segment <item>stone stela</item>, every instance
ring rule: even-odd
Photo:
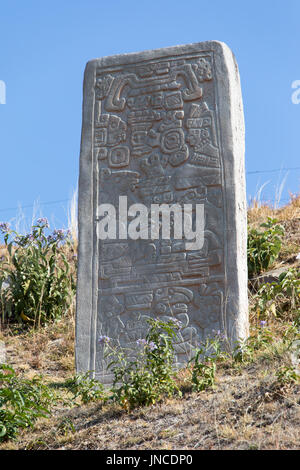
[[[245,338],[248,333],[245,173],[244,168],[244,122],[238,69],[233,54],[225,44],[214,41],[94,59],[87,64],[84,79],[83,119],[80,164],[79,195],[79,240],[76,330],[76,366],[78,372],[93,371],[96,378],[104,383],[111,383],[112,376],[107,370],[102,345],[97,341],[101,334],[111,338],[113,343],[127,348],[129,356],[137,354],[137,339],[145,338],[146,320],[149,316],[167,320],[171,318],[180,320],[182,325],[176,345],[176,366],[182,367],[190,357],[196,345],[219,330],[226,335],[229,347],[234,347],[237,340]],[[127,196],[128,205],[139,203],[149,207],[153,204],[204,204],[204,242],[201,250],[186,250],[185,240],[169,239],[113,239],[99,240],[97,236],[97,207],[101,204],[112,204],[117,207],[120,196]]]

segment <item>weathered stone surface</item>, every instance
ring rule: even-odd
[[[178,367],[186,362],[196,344],[217,330],[224,331],[231,346],[239,338],[244,338],[248,332],[247,276],[246,253],[246,209],[244,163],[244,125],[238,69],[233,55],[225,44],[213,41],[91,60],[87,65],[84,80],[83,119],[80,165],[79,196],[79,246],[76,331],[76,367],[79,372],[90,370],[104,383],[110,383],[111,377],[107,372],[102,347],[98,341],[99,335],[105,335],[135,353],[137,339],[144,337],[147,316],[179,319],[183,325],[176,349]],[[127,196],[128,204],[141,203],[148,207],[152,204],[204,204],[205,225],[204,244],[201,250],[187,250],[183,240],[135,240],[129,239],[97,240],[97,205],[105,203],[118,204],[119,196]]]

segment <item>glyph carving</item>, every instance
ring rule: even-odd
[[[92,126],[92,132],[88,138],[88,157],[82,149],[82,175],[89,162],[91,189],[83,176],[80,191],[87,191],[90,196],[82,195],[81,207],[90,207],[89,212],[93,225],[97,222],[96,206],[103,203],[118,204],[118,196],[127,196],[128,204],[141,203],[150,209],[151,204],[204,204],[205,220],[204,244],[200,250],[186,251],[185,240],[169,239],[95,240],[95,230],[82,229],[82,238],[91,240],[93,262],[89,282],[83,269],[88,269],[88,261],[83,261],[79,273],[79,299],[85,282],[92,283],[90,306],[90,346],[85,349],[89,359],[77,360],[78,365],[89,362],[87,369],[95,369],[97,379],[109,382],[102,350],[96,339],[101,334],[110,336],[115,343],[131,348],[134,355],[137,340],[145,334],[145,319],[149,316],[165,319],[172,317],[181,321],[182,327],[176,346],[176,363],[180,367],[189,359],[196,345],[215,330],[230,332],[234,338],[245,335],[247,328],[244,308],[242,329],[234,324],[241,302],[240,296],[246,303],[244,280],[242,296],[238,291],[236,303],[232,291],[240,289],[237,279],[232,282],[230,270],[239,270],[232,252],[229,228],[231,221],[233,232],[242,239],[239,256],[245,257],[244,213],[238,223],[234,198],[244,200],[243,183],[240,179],[240,194],[236,193],[233,170],[227,164],[238,159],[243,176],[243,120],[239,108],[233,132],[241,143],[240,149],[232,150],[234,138],[228,130],[233,104],[229,90],[231,79],[238,88],[238,79],[232,56],[217,42],[138,54],[133,58],[122,56],[93,61],[86,79],[88,102],[86,123],[82,126]],[[231,73],[224,78],[220,71],[225,60]],[[78,336],[78,357],[83,354],[84,346]],[[79,301],[79,323],[83,324],[83,307]],[[89,253],[82,243],[82,258]],[[84,220],[84,208],[80,224],[92,223]],[[78,332],[83,331],[85,327],[79,325]]]

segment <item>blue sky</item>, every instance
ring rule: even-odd
[[[0,104],[0,153],[1,157],[0,220],[5,221],[21,216],[16,207],[22,206],[27,224],[31,219],[33,211],[32,205],[37,201],[39,208],[37,215],[47,216],[56,228],[66,227],[68,201],[77,185],[78,175],[81,125],[82,86],[84,68],[87,61],[97,57],[209,40],[219,40],[228,44],[235,54],[240,70],[246,127],[247,198],[253,197],[265,183],[260,198],[273,202],[280,186],[285,181],[281,199],[282,204],[289,198],[289,192],[299,192],[300,169],[288,171],[284,168],[300,168],[299,147],[300,104],[292,104],[292,83],[300,78],[300,35],[299,30],[300,0],[253,0],[245,2],[238,0],[171,0],[115,0],[111,1],[95,0],[9,1],[0,3],[0,80],[6,84],[6,104]]]

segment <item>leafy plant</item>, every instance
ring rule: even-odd
[[[69,308],[75,291],[75,282],[63,248],[71,243],[69,235],[61,230],[56,230],[50,235],[46,237],[45,230],[49,227],[47,219],[38,219],[36,224],[32,226],[31,234],[21,235],[9,229],[8,224],[1,224],[0,226],[9,255],[8,261],[2,263],[0,267],[0,288],[2,300],[2,320],[11,318],[31,325],[38,326],[50,320],[61,317]],[[7,284],[6,289],[1,289],[4,280]]]
[[[57,430],[59,434],[66,436],[70,433],[75,433],[76,431],[75,427],[71,419],[67,417],[63,417],[60,421],[57,427]]]
[[[274,339],[273,335],[269,328],[268,329],[266,325],[266,321],[263,320],[260,322],[260,326],[253,328],[251,335],[247,339],[243,341],[239,341],[234,349],[233,354],[233,358],[235,362],[246,363],[255,361],[255,352],[259,351],[264,349],[273,343]]]
[[[73,398],[75,399],[80,396],[82,403],[86,404],[92,401],[101,400],[106,400],[103,384],[89,376],[89,371],[85,374],[78,374],[71,378],[67,380],[65,384],[68,389],[73,393]]]
[[[247,249],[248,261],[248,271],[249,277],[260,274],[263,271],[268,269],[278,257],[281,247],[282,241],[282,237],[284,234],[284,230],[283,225],[277,224],[277,220],[269,217],[267,221],[259,226],[266,229],[263,232],[253,228],[248,232],[248,245]]]
[[[261,286],[255,297],[256,301],[254,307],[256,311],[262,319],[266,319],[271,315],[278,318],[293,320],[299,324],[300,322],[300,271],[296,269],[290,269],[280,274],[278,282],[268,283]]]
[[[198,392],[214,386],[215,382],[215,376],[217,368],[217,362],[223,360],[228,356],[222,350],[222,337],[219,333],[215,338],[207,338],[205,342],[200,344],[198,348],[196,349],[195,354],[189,362],[192,366],[191,371],[192,390]]]
[[[278,383],[281,386],[293,384],[297,382],[300,378],[300,377],[297,373],[293,367],[283,366],[279,368],[275,375]]]
[[[175,382],[173,366],[174,358],[174,349],[173,342],[177,335],[177,331],[180,327],[180,323],[175,320],[173,321],[164,322],[158,319],[149,318],[147,321],[149,325],[149,330],[145,339],[138,340],[137,343],[141,348],[136,359],[128,359],[124,350],[115,348],[109,345],[109,338],[102,336],[99,341],[103,343],[108,347],[106,357],[113,357],[107,368],[111,369],[114,375],[112,390],[112,399],[118,402],[121,406],[127,410],[140,406],[153,404],[159,400],[164,396],[170,396],[176,393],[181,396],[181,392]]]
[[[29,380],[22,379],[17,376],[13,368],[4,364],[0,364],[0,442],[16,436],[20,428],[33,427],[38,417],[47,417],[50,413],[50,406],[54,401],[54,395],[49,391],[48,387],[42,384],[40,377]]]

